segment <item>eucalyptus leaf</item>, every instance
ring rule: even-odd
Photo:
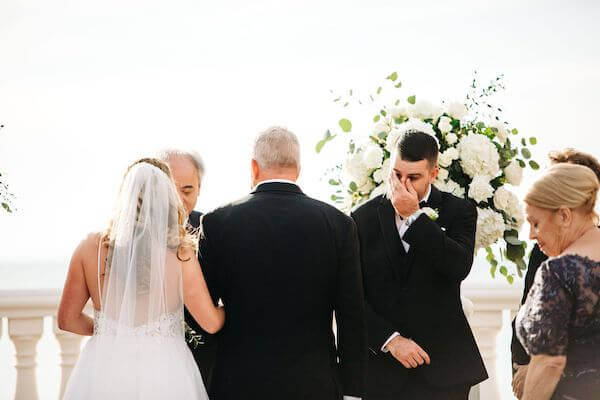
[[[526,159],[530,159],[532,155],[531,154],[530,150],[526,148],[522,148],[521,151],[522,156]]]
[[[398,73],[397,72],[393,72],[393,73],[389,75],[389,76],[385,78],[392,81],[392,82],[396,81],[398,77]]]
[[[534,170],[539,170],[540,166],[539,165],[536,161],[532,160],[529,161],[529,166]]]
[[[340,127],[343,131],[347,133],[351,131],[352,127],[352,124],[350,120],[343,118],[345,119],[340,119],[338,123]]]
[[[407,102],[410,104],[414,105],[416,102],[416,96],[414,95],[407,97]]]

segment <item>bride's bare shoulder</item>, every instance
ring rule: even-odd
[[[92,232],[87,235],[79,244],[75,251],[77,253],[83,256],[96,255],[98,248],[102,235],[100,232]]]

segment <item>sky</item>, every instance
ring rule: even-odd
[[[16,197],[14,214],[0,213],[0,266],[25,261],[66,263],[74,247],[89,232],[105,228],[121,178],[129,162],[165,147],[179,147],[197,150],[208,167],[197,208],[204,212],[248,193],[251,143],[256,133],[272,125],[285,125],[300,137],[303,154],[302,186],[308,194],[327,201],[330,192],[322,177],[327,166],[343,159],[343,151],[332,143],[317,156],[314,144],[342,117],[350,117],[360,129],[367,129],[369,121],[361,110],[343,109],[332,102],[331,89],[338,93],[352,88],[364,93],[374,90],[394,70],[403,83],[402,96],[414,94],[432,101],[463,100],[475,69],[483,82],[503,73],[506,90],[498,99],[511,126],[540,141],[532,152],[543,167],[548,150],[571,146],[600,155],[598,116],[600,84],[600,3],[593,1],[390,1],[386,0],[302,1],[171,1],[3,0],[0,4],[0,124],[0,168]],[[528,171],[520,195],[537,174]]]

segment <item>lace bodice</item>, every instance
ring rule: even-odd
[[[98,310],[94,310],[94,335],[119,335],[139,337],[143,336],[156,337],[184,337],[183,310],[161,315],[159,319],[151,323],[146,324],[134,327],[127,327],[119,326],[118,322],[111,319],[107,318],[103,312]]]

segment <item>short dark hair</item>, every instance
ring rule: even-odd
[[[403,160],[411,162],[426,160],[429,162],[430,166],[436,166],[437,164],[439,150],[437,141],[432,135],[416,130],[409,130],[401,137],[396,146],[398,152],[398,156]]]

